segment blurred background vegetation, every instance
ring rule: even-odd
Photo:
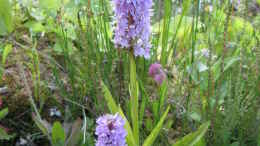
[[[154,0],[152,14],[151,59],[136,58],[137,71],[140,95],[140,108],[141,142],[149,134],[168,105],[172,106],[160,134],[153,146],[169,146],[174,144],[176,140],[194,131],[204,122],[211,121],[210,128],[197,146],[260,146],[260,140],[260,41],[260,0]],[[95,119],[99,116],[109,112],[102,90],[101,80],[107,85],[116,102],[120,104],[127,117],[130,117],[129,92],[129,57],[125,51],[114,48],[113,39],[113,30],[115,26],[112,1],[108,0],[0,0],[0,106],[3,111],[0,112],[0,146],[23,146],[50,145],[48,138],[43,131],[51,127],[56,120],[62,123],[66,133],[73,135],[76,130],[81,130],[75,139],[80,139],[88,146],[94,145],[95,139]],[[167,73],[167,82],[164,88],[158,87],[148,75],[149,64],[160,61]],[[165,103],[160,103],[161,97],[165,97]],[[81,145],[74,142],[69,142],[73,145]]]

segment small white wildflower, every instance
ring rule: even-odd
[[[51,108],[50,109],[50,115],[51,117],[55,116],[60,117],[61,116],[61,112],[55,107]]]
[[[28,141],[25,139],[21,137],[20,137],[19,141],[15,144],[18,146],[24,146],[28,144]]]

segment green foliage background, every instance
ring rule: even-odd
[[[6,132],[0,128],[0,145],[10,146],[18,143],[20,138],[26,139],[29,145],[95,145],[95,121],[97,117],[106,113],[114,113],[118,112],[128,121],[126,127],[128,134],[128,145],[161,146],[189,145],[200,146],[253,146],[260,145],[259,119],[260,115],[260,65],[260,12],[260,0],[242,0],[238,1],[228,0],[154,0],[151,27],[152,32],[151,39],[152,46],[150,59],[138,58],[133,58],[129,52],[114,47],[113,40],[113,33],[115,25],[112,1],[106,0],[0,0],[0,89],[9,88],[7,93],[0,93],[0,97],[3,101],[1,115],[8,107],[9,113],[0,122],[2,126],[11,130]],[[149,65],[159,61],[163,66],[167,75],[167,81],[160,86],[156,84],[148,74]],[[62,117],[53,117],[48,114],[51,107],[56,107],[61,113]]]

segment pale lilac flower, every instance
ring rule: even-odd
[[[157,74],[154,76],[154,80],[156,81],[156,83],[161,85],[165,79],[166,77],[165,73],[159,73],[161,74]]]
[[[54,116],[61,117],[61,113],[57,107],[54,107],[49,109],[50,111],[50,116],[53,117]]]
[[[125,138],[126,138],[127,134],[126,130],[124,128],[125,122],[123,118],[118,114],[112,115],[107,114],[98,118],[96,123],[97,123],[96,131],[95,133],[97,136],[96,146],[127,146]]]
[[[161,64],[157,63],[152,64],[149,68],[149,75],[154,79],[157,84],[161,85],[166,78],[166,76],[165,72],[164,72],[162,67]]]
[[[116,47],[129,49],[133,49],[135,56],[142,56],[146,58],[146,59],[150,57],[150,51],[151,45],[149,41],[151,29],[150,31],[150,10],[152,6],[152,0],[113,0],[115,5],[115,12],[117,25],[115,29],[115,36],[114,40]]]

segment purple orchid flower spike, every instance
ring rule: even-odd
[[[166,75],[161,65],[162,64],[157,63],[153,63],[155,64],[150,65],[149,70],[149,75],[154,79],[157,84],[161,85],[166,78]]]
[[[142,56],[147,59],[150,58],[150,51],[151,45],[149,41],[151,31],[150,20],[150,10],[152,6],[152,0],[113,0],[115,7],[115,13],[116,17],[117,25],[115,29],[115,36],[114,40],[116,47],[121,48],[128,48],[126,49],[134,48],[133,53],[134,51],[135,56]]]
[[[123,118],[118,114],[112,115],[107,114],[107,115],[102,116],[97,119],[97,125],[95,134],[96,134],[98,138],[97,139],[96,146],[127,146],[125,138],[126,138],[127,134],[126,130],[124,128],[125,122]]]

